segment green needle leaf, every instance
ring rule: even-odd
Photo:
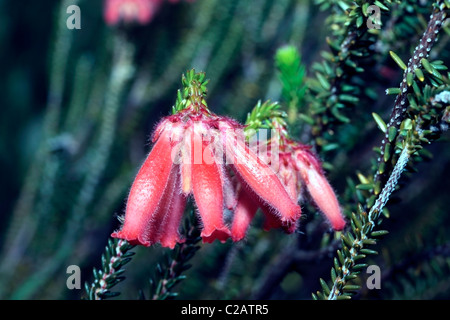
[[[395,52],[391,51],[389,51],[390,55],[392,58],[402,70],[406,70],[407,68],[406,64],[402,61],[402,60]]]

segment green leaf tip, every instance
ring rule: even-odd
[[[387,129],[387,126],[383,119],[376,113],[374,112],[373,111],[372,116],[380,129],[383,133],[386,133]]]
[[[392,58],[402,70],[406,70],[407,68],[406,64],[402,61],[402,60],[395,52],[391,51],[389,51],[390,55]]]

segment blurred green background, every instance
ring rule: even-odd
[[[151,22],[144,26],[110,27],[103,22],[103,1],[0,1],[0,86],[2,90],[0,97],[0,299],[79,299],[82,290],[68,290],[66,286],[66,267],[75,264],[82,268],[82,282],[92,280],[92,267],[99,267],[101,254],[111,232],[120,226],[116,216],[122,214],[127,193],[138,169],[150,147],[149,136],[158,120],[169,113],[175,101],[182,73],[191,68],[205,72],[210,80],[207,102],[213,111],[242,121],[258,100],[281,100],[281,88],[274,62],[275,50],[288,43],[299,48],[308,75],[313,74],[312,63],[321,60],[320,50],[328,50],[325,39],[330,33],[325,21],[329,12],[320,10],[311,0],[198,0],[194,2],[163,3]],[[435,158],[417,166],[418,172],[407,179],[389,208],[391,217],[384,222],[384,228],[391,232],[377,246],[381,253],[372,259],[383,271],[382,290],[360,292],[359,298],[450,298],[449,258],[449,198],[450,154],[447,135],[429,148]],[[321,259],[303,257],[294,263],[282,264],[298,245],[305,251],[316,252],[324,235],[333,237],[320,215],[316,213],[308,226],[314,233],[287,236],[280,231],[264,232],[259,227],[252,228],[245,242],[204,245],[192,261],[193,268],[186,273],[187,279],[177,287],[182,299],[311,299],[311,294],[320,288],[319,277],[328,277],[334,251]],[[366,75],[366,81],[380,95],[376,105],[360,105],[353,120],[366,129],[359,133],[351,124],[342,127],[341,148],[322,156],[337,168],[328,175],[339,197],[343,197],[347,178],[368,170],[373,153],[372,149],[382,138],[370,115],[374,110],[388,118],[394,99],[383,94],[385,89],[401,82],[401,73],[386,55],[390,45],[406,58],[423,30],[420,25],[409,36],[394,42],[386,32],[374,71],[384,66],[393,72],[390,78],[380,78],[378,74]],[[116,287],[123,294],[117,299],[136,299],[139,290],[148,291],[148,279],[165,250],[156,246],[151,248],[135,247],[136,256],[126,267],[127,280]],[[65,7],[77,3],[81,9],[81,30],[67,30]],[[441,39],[439,58],[449,62],[448,34]],[[424,15],[411,12],[411,16],[423,21]],[[425,13],[430,8],[417,2]]]

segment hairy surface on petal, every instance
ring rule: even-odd
[[[242,240],[245,236],[252,220],[256,213],[259,205],[244,188],[241,188],[238,194],[238,198],[236,208],[235,207],[231,231],[231,236],[233,241],[237,241]]]
[[[223,188],[224,202],[225,206],[227,209],[232,210],[236,207],[237,203],[237,197],[235,189],[226,168],[222,166],[219,166]]]
[[[214,159],[210,159],[206,162],[210,164],[213,160],[217,164],[220,172],[223,189],[224,203],[226,208],[230,210],[234,209],[237,203],[237,197],[235,189],[232,181],[230,175],[230,171],[224,165],[224,157],[225,153],[219,131],[215,128],[211,130],[209,148],[210,146],[213,156],[214,154]],[[207,158],[208,154],[203,157]]]
[[[319,208],[325,215],[330,222],[332,226],[335,230],[342,230],[345,225],[345,221],[342,214],[338,201],[334,192],[331,186],[325,177],[322,173],[317,171],[314,167],[309,167],[304,174],[306,177],[305,181],[308,191],[315,203]]]
[[[203,227],[201,235],[204,242],[211,242],[217,239],[224,242],[229,236],[229,230],[225,225],[223,219],[223,188],[221,178],[220,170],[218,166],[215,162],[207,163],[200,159],[194,159],[194,152],[192,152],[192,187],[195,201],[202,221]],[[194,131],[192,137],[193,145],[202,143],[202,154],[213,157],[210,147],[202,142],[202,135]]]
[[[297,170],[301,172],[303,167],[310,167],[314,168],[317,172],[323,174],[323,171],[322,166],[318,158],[311,150],[307,149],[298,149],[294,154],[294,163],[297,167]]]
[[[175,247],[176,243],[181,243],[184,241],[181,237],[179,231],[179,227],[181,223],[186,204],[186,196],[181,193],[181,180],[178,172],[176,179],[174,183],[174,188],[172,196],[172,200],[168,209],[161,228],[162,232],[160,238],[161,245],[164,247],[168,247],[172,249]]]
[[[159,138],[162,132],[167,128],[171,127],[172,125],[169,119],[171,118],[169,117],[167,118],[163,118],[156,126],[152,134],[151,139],[152,142],[156,142]]]
[[[171,214],[172,207],[174,204],[174,198],[175,194],[179,192],[179,182],[178,184],[179,176],[179,168],[173,165],[163,194],[156,210],[151,214],[151,218],[147,225],[145,236],[145,240],[153,244],[154,244],[160,241],[162,236],[166,231],[165,229],[166,225],[165,222]]]
[[[180,152],[181,152],[180,170],[181,176],[181,188],[182,192],[186,195],[190,194],[192,191],[192,128],[190,128],[185,131],[185,138],[182,143]]]
[[[282,163],[280,167],[279,176],[288,193],[293,201],[297,202],[300,194],[300,188],[298,176],[298,173],[295,168],[291,165],[287,163]]]
[[[164,130],[157,141],[138,173],[134,181],[128,198],[126,207],[125,220],[121,230],[112,234],[112,237],[125,239],[134,244],[141,244],[147,246],[151,245],[148,233],[148,226],[151,221],[153,213],[157,210],[167,184],[172,167],[171,157],[170,136],[169,130]]]
[[[253,151],[246,147],[244,142],[236,137],[233,133],[228,130],[225,135],[225,140],[227,156],[232,155],[233,168],[246,184],[265,202],[280,213],[282,220],[286,220],[295,221],[301,216],[301,208],[293,201],[275,172],[266,164],[261,160],[257,156]]]

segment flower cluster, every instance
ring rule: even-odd
[[[255,153],[247,147],[241,134],[242,126],[233,120],[210,113],[204,106],[196,107],[192,106],[174,115],[166,117],[157,127],[153,137],[154,147],[138,173],[129,195],[123,229],[112,236],[147,246],[159,242],[164,246],[172,247],[181,240],[178,230],[188,195],[193,195],[203,226],[201,236],[206,243],[217,239],[224,242],[231,234],[224,217],[224,209],[234,210],[237,203],[233,185],[228,169],[231,168],[236,175],[254,194],[259,201],[279,215],[281,224],[293,224],[300,217],[300,207],[289,195],[281,182],[269,166],[259,159]]]
[[[270,140],[257,143],[267,153],[263,154],[252,148],[244,131],[244,126],[232,119],[214,114],[207,108],[204,96],[206,88],[194,79],[190,81],[185,80],[185,98],[179,98],[179,103],[173,114],[164,118],[157,126],[152,137],[153,147],[138,173],[129,193],[123,225],[120,230],[113,233],[113,237],[127,240],[132,244],[148,246],[157,243],[170,248],[183,241],[179,228],[189,197],[195,202],[202,229],[201,236],[204,242],[225,241],[230,237],[234,242],[243,239],[258,208],[262,209],[265,216],[264,229],[282,228],[288,233],[293,233],[302,214],[298,202],[302,182],[306,185],[316,204],[326,215],[335,229],[341,229],[344,223],[336,197],[321,171],[320,164],[307,147],[288,139],[285,135],[275,135]]]

